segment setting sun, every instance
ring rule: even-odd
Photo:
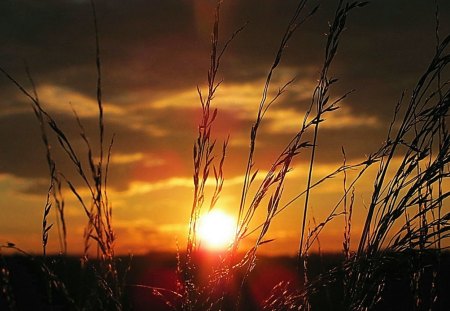
[[[216,250],[223,249],[227,247],[232,243],[236,230],[236,226],[235,219],[231,216],[220,210],[213,210],[200,218],[199,223],[198,234],[200,239],[204,244],[207,248]]]

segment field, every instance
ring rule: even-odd
[[[450,144],[447,121],[450,107],[449,53],[450,35],[444,33],[448,5],[431,2],[433,29],[428,64],[413,78],[408,90],[398,90],[400,95],[392,101],[389,115],[376,110],[388,110],[385,103],[377,103],[359,116],[350,104],[354,89],[343,90],[334,70],[351,17],[371,7],[367,1],[326,1],[327,26],[320,52],[319,63],[312,66],[316,80],[302,78],[300,87],[291,71],[302,68],[283,64],[297,33],[321,12],[321,5],[313,1],[300,0],[290,6],[278,42],[264,73],[257,64],[259,96],[253,110],[246,105],[245,93],[228,102],[243,101],[230,108],[216,103],[231,90],[250,86],[242,81],[228,86],[222,75],[235,66],[227,60],[228,52],[250,26],[245,22],[223,35],[224,16],[231,16],[232,8],[219,1],[214,5],[196,6],[198,12],[210,14],[210,48],[205,82],[197,87],[195,111],[176,102],[189,99],[181,87],[179,97],[167,93],[164,87],[148,106],[132,106],[132,86],[127,97],[109,88],[123,103],[115,105],[105,99],[105,64],[102,52],[102,39],[101,24],[101,8],[93,0],[76,3],[89,5],[93,29],[93,95],[71,92],[79,101],[91,103],[85,107],[70,104],[72,127],[67,127],[67,116],[60,106],[47,105],[40,92],[47,96],[68,95],[67,88],[38,83],[27,64],[20,78],[0,64],[0,69],[12,102],[25,100],[31,105],[45,161],[37,169],[23,160],[3,165],[4,181],[17,180],[20,174],[28,185],[15,200],[5,200],[4,214],[18,221],[19,231],[8,221],[3,221],[20,241],[0,243],[0,309],[19,310],[381,310],[445,310],[450,308],[449,210]],[[28,217],[6,210],[7,206],[35,200],[38,195],[44,199],[39,218]],[[130,152],[131,144],[149,135],[155,144],[149,152]],[[145,113],[156,114],[160,127],[140,124]],[[122,142],[108,129],[112,124],[126,128]],[[15,139],[3,160],[15,159],[14,146],[27,144]],[[27,238],[29,223],[39,223],[39,234],[30,234],[36,241]],[[328,149],[338,133],[344,134],[337,152]],[[25,113],[6,109],[0,117],[13,119]],[[175,232],[185,235],[172,246],[165,240]],[[125,256],[127,244],[147,250]],[[186,215],[182,223],[158,223],[156,219],[178,219]],[[193,123],[195,129],[188,140],[184,125]],[[240,140],[236,141],[223,128],[238,134]],[[180,84],[181,75],[174,75],[171,82]],[[372,145],[377,145],[373,150],[354,155]],[[371,76],[368,68],[358,68],[359,72]],[[170,97],[176,104],[164,102],[164,96]],[[262,252],[267,247],[275,253],[267,255]],[[120,152],[115,158],[115,148],[118,143]],[[192,168],[186,174],[185,162]],[[20,243],[33,246],[30,251]],[[127,173],[131,166],[133,178]],[[382,137],[380,144],[372,142]]]
[[[127,282],[125,303],[126,309],[137,310],[171,310],[162,298],[153,294],[151,287],[176,290],[176,254],[162,253],[134,257],[131,262],[131,268],[127,277]],[[296,286],[302,284],[302,280],[297,279],[296,259],[292,257],[266,257],[262,256],[259,260],[257,267],[242,290],[242,310],[261,310],[265,299],[270,296],[273,287],[281,282],[289,280]],[[11,280],[12,287],[19,289],[15,292],[17,300],[17,310],[63,310],[67,307],[64,300],[55,296],[53,305],[49,305],[44,301],[46,285],[38,265],[23,257],[7,257],[7,261],[13,276]],[[403,255],[393,256],[389,269],[389,276],[386,282],[386,289],[382,300],[373,310],[414,310],[413,296],[410,290],[410,257]],[[68,280],[69,290],[76,295],[87,294],[80,289],[88,288],[88,284],[81,282],[80,276],[82,271],[79,260],[75,257],[62,259],[56,257],[54,267],[58,273]],[[314,310],[348,310],[338,303],[343,296],[342,288],[336,283],[327,284],[326,289],[311,297],[311,305]],[[310,275],[314,277],[342,263],[343,257],[338,254],[326,254],[321,256],[312,255],[310,259]],[[441,296],[439,310],[445,310],[450,304],[450,298],[446,294],[450,288],[450,281],[449,256],[446,252],[441,258],[442,264],[439,273],[441,279],[439,291]],[[0,305],[1,309],[8,309],[4,299]],[[231,302],[224,310],[233,310],[234,306]],[[431,282],[431,274],[427,274],[427,282]],[[120,259],[127,263],[129,258],[124,257]],[[431,266],[433,262],[425,262]]]

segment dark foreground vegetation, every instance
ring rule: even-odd
[[[384,271],[378,271],[385,276],[385,288],[379,302],[372,310],[415,310],[416,299],[421,298],[425,311],[433,305],[436,310],[448,310],[450,303],[450,253],[442,253],[439,258],[434,253],[422,254],[417,253],[403,254],[393,254],[385,254]],[[129,269],[125,286],[124,310],[172,310],[162,298],[154,293],[154,289],[165,289],[175,291],[177,286],[177,267],[176,254],[162,253],[135,257],[131,259],[126,257],[119,258],[123,264],[119,269]],[[8,284],[2,283],[3,294],[0,300],[0,310],[7,310],[12,303],[19,310],[75,310],[59,290],[52,289],[46,274],[41,268],[42,257],[29,258],[22,256],[9,256],[4,258],[4,262],[10,269],[11,276]],[[305,281],[297,279],[298,273],[295,257],[269,257],[261,256],[253,273],[241,289],[241,310],[262,310],[267,307],[267,299],[272,294],[279,295],[272,290],[282,282],[290,281],[292,287],[300,286]],[[336,269],[336,280],[327,282],[322,290],[311,295],[310,302],[312,310],[347,310],[343,304],[344,288],[340,286],[344,273],[340,270],[345,258],[339,254],[311,254],[309,260],[308,277],[314,279],[330,269]],[[78,257],[50,257],[45,260],[51,264],[54,272],[67,281],[67,291],[81,299],[92,300],[92,307],[96,304],[96,279],[93,271],[89,272],[82,268]],[[416,289],[414,281],[418,260],[425,267],[422,272],[420,286]],[[223,310],[235,310],[235,300],[229,300]],[[430,295],[436,291],[439,298],[433,302],[434,297]],[[241,287],[236,282],[231,286]]]

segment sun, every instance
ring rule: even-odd
[[[198,234],[201,241],[204,246],[209,249],[214,250],[222,250],[226,248],[233,242],[236,231],[236,222],[234,218],[228,214],[222,211],[217,209],[218,210],[213,210],[206,214],[202,216],[199,220]]]

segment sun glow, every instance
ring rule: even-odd
[[[226,213],[220,210],[214,210],[201,217],[199,221],[198,234],[201,241],[208,248],[214,250],[219,250],[227,248],[233,241],[236,230],[236,222],[234,218]]]

